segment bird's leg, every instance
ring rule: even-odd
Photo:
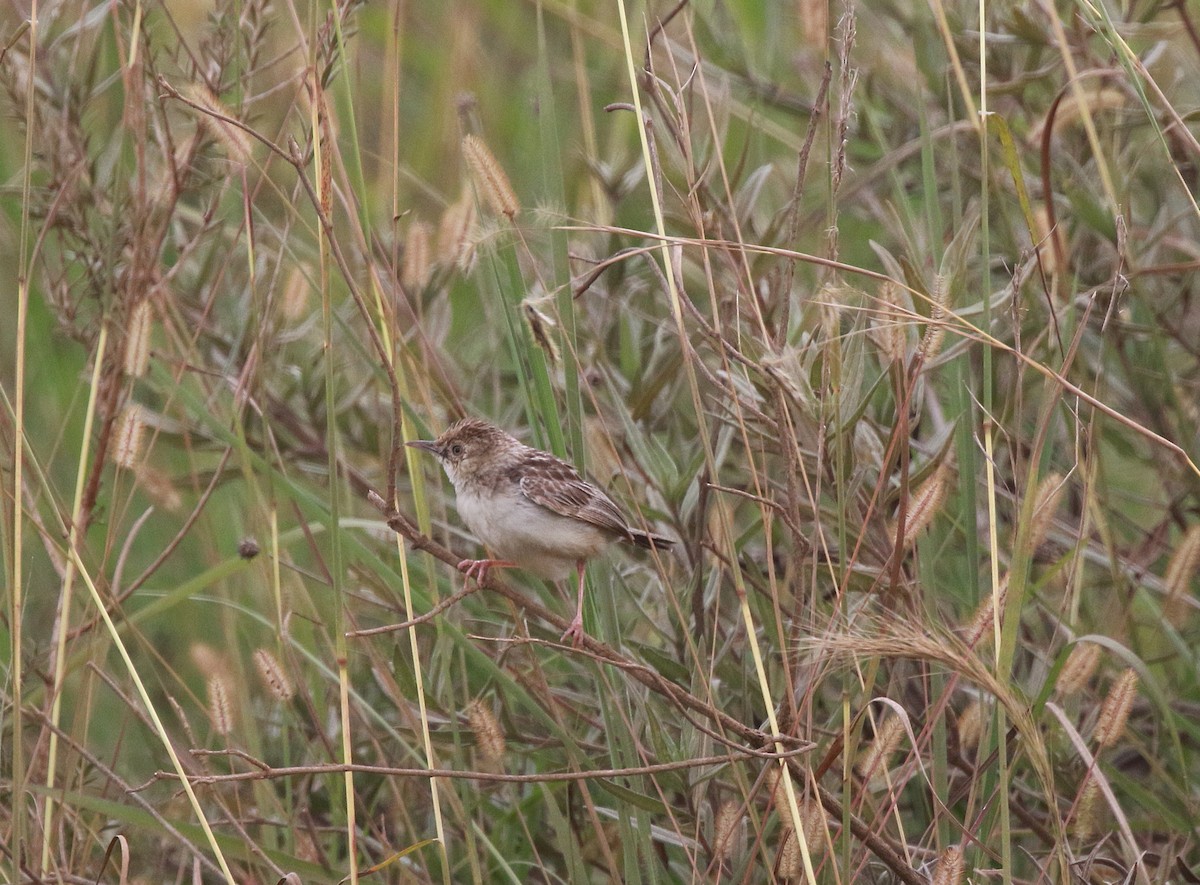
[[[574,616],[569,626],[562,636],[562,641],[570,639],[572,646],[577,647],[581,644],[582,640],[585,635],[582,613],[584,590],[585,560],[577,560],[578,587],[577,592],[577,604]]]
[[[486,579],[488,573],[491,568],[504,568],[517,567],[516,563],[507,560],[489,559],[476,560],[464,559],[457,564],[457,569],[465,575],[467,579],[473,579],[481,585]]]

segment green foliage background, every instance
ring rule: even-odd
[[[0,365],[4,585],[0,819],[4,881],[821,881],[1184,881],[1197,870],[1197,571],[1200,561],[1197,137],[1200,43],[1188,4],[690,3],[551,2],[146,4],[134,1],[29,7],[0,14],[5,127],[0,136],[2,302]],[[453,564],[473,552],[441,477],[402,441],[432,436],[463,414],[483,415],[579,464],[644,524],[680,540],[669,557],[615,551],[590,565],[586,647],[558,644],[569,602],[518,572],[469,594]]]

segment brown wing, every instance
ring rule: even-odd
[[[538,451],[527,463],[519,481],[520,490],[531,501],[558,514],[590,523],[627,539],[631,538],[630,529],[620,509],[602,490],[582,479],[574,468],[557,458]]]

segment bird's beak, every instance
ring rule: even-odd
[[[436,441],[422,440],[414,440],[406,443],[407,446],[428,452],[436,456],[440,456],[440,451]]]

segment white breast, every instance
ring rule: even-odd
[[[513,561],[522,568],[542,578],[558,581],[572,574],[577,561],[589,559],[603,550],[612,539],[610,534],[592,524],[562,516],[530,501],[514,486],[506,493],[482,497],[461,486],[456,488],[457,509],[463,520],[480,541],[498,557]]]

